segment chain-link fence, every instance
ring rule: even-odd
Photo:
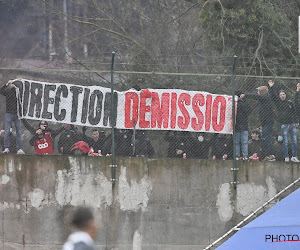
[[[299,102],[294,99],[299,78],[273,78],[275,84],[270,88],[268,78],[251,76],[235,76],[236,89],[232,90],[232,76],[217,74],[187,74],[116,71],[114,75],[115,103],[111,104],[110,80],[110,72],[101,72],[101,77],[93,77],[94,72],[84,71],[61,71],[57,70],[41,71],[37,69],[23,72],[2,70],[4,83],[15,75],[27,80],[13,83],[18,87],[22,116],[22,147],[26,154],[71,154],[112,155],[111,118],[111,107],[114,106],[115,142],[115,156],[167,157],[213,159],[233,159],[232,122],[232,104],[231,99],[233,90],[240,98],[237,105],[236,138],[240,142],[236,146],[236,158],[259,160],[273,160],[272,154],[278,161],[297,156],[296,140],[294,126],[298,121]],[[11,152],[16,152],[15,127],[9,136],[11,143]],[[2,126],[4,130],[5,113],[5,97],[2,97]],[[278,93],[282,90],[286,95],[286,100],[282,100]],[[4,131],[1,134],[4,149]],[[291,140],[286,134],[291,134]],[[54,149],[48,151],[48,146]]]

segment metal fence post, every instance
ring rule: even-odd
[[[115,155],[115,140],[114,127],[115,129],[114,120],[114,86],[113,82],[114,70],[114,59],[115,53],[113,50],[112,54],[111,71],[111,126],[112,144],[112,166],[111,164],[112,170],[112,185],[113,189],[116,181],[116,174]]]
[[[233,175],[233,185],[236,190],[237,187],[237,171],[238,169],[236,167],[236,140],[235,127],[236,119],[235,100],[235,93],[236,89],[235,80],[235,66],[237,57],[238,56],[234,55],[233,60],[232,79],[232,108],[233,130],[233,134],[232,138],[233,142],[233,169],[232,167]]]

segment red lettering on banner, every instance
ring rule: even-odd
[[[199,106],[203,106],[205,104],[205,100],[203,95],[201,94],[197,94],[193,97],[192,102],[193,109],[195,113],[197,118],[192,118],[191,121],[191,125],[193,129],[197,131],[202,129],[203,124],[204,122],[204,118],[203,114],[200,109]],[[198,117],[198,121],[197,123],[197,119]]]
[[[213,105],[212,118],[212,126],[215,131],[220,131],[224,128],[225,122],[225,117],[226,103],[226,99],[222,96],[217,96],[214,101]],[[220,111],[219,113],[219,104],[221,104]],[[218,122],[218,116],[220,117],[219,120],[219,125]]]
[[[205,130],[208,131],[210,130],[211,120],[211,111],[212,99],[212,95],[207,95],[206,100],[206,105],[205,120]]]
[[[140,97],[140,112],[139,117],[140,115],[139,123],[139,127],[142,128],[149,128],[150,126],[150,122],[145,120],[145,116],[147,112],[150,112],[150,106],[148,105],[146,105],[146,100],[149,98],[151,98],[151,92],[149,90],[145,90],[141,92]]]
[[[134,120],[136,124],[138,120],[138,110],[139,98],[136,92],[127,92],[125,95],[125,128],[132,128],[134,127],[133,120]],[[132,111],[132,116],[131,114]]]
[[[151,128],[155,128],[157,124],[157,128],[161,128],[162,123],[163,121],[163,126],[164,128],[168,128],[169,114],[169,110],[170,94],[168,93],[163,93],[162,95],[161,106],[160,103],[159,97],[158,93],[154,92],[152,92],[152,96],[151,113]]]
[[[178,101],[178,105],[182,113],[183,117],[182,116],[178,116],[178,125],[181,129],[185,129],[188,127],[190,120],[190,116],[188,112],[185,107],[185,103],[186,105],[190,105],[191,99],[190,95],[186,93],[182,93],[179,97]]]
[[[170,125],[173,130],[176,126],[177,109],[177,95],[176,93],[172,93],[171,96],[171,118]]]

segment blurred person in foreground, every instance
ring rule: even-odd
[[[67,241],[63,246],[62,250],[96,250],[93,239],[96,235],[98,230],[97,224],[96,223],[92,212],[89,208],[85,207],[80,207],[75,210],[75,211],[72,218],[71,223],[77,230],[77,231],[73,233],[68,237]]]
[[[266,86],[261,86],[257,88],[257,94],[251,94],[251,93],[239,95],[241,99],[246,98],[253,99],[259,101],[259,116],[260,124],[262,127],[262,139],[264,154],[265,156],[264,161],[274,161],[276,160],[273,146],[272,142],[273,136],[274,114],[271,97],[270,98],[268,87]]]

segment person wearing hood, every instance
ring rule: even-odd
[[[277,92],[274,87],[274,83],[271,79],[268,82],[272,99],[277,108],[278,112],[278,116],[281,128],[283,139],[283,151],[285,159],[285,162],[289,162],[290,160],[293,162],[299,162],[297,155],[297,125],[298,127],[297,121],[297,117],[294,103],[290,100],[287,99],[286,91],[282,89]],[[289,158],[288,145],[288,134],[290,134],[291,140],[292,155],[291,159]]]
[[[73,233],[68,237],[67,241],[63,246],[62,250],[96,250],[93,239],[96,235],[98,230],[98,227],[96,223],[92,212],[89,208],[83,207],[78,207],[74,213],[72,218],[71,223],[77,230],[77,231]]]
[[[74,125],[64,123],[64,129],[61,134],[58,143],[58,149],[59,153],[64,154],[73,154],[71,150],[73,148],[75,143],[79,141],[82,141],[82,135]]]
[[[252,93],[242,94],[240,97],[241,99],[246,98],[253,99],[259,101],[259,116],[260,124],[262,127],[262,141],[263,145],[264,155],[265,156],[264,161],[276,161],[273,145],[272,143],[273,135],[274,114],[271,97],[268,92],[268,87],[266,86],[261,86],[257,88],[257,94],[250,94]]]
[[[189,157],[187,158],[193,157],[193,147],[194,141],[192,136],[190,132],[186,131],[175,131],[169,130],[165,135],[164,139],[169,142],[168,151],[167,157],[172,158],[178,158]]]

